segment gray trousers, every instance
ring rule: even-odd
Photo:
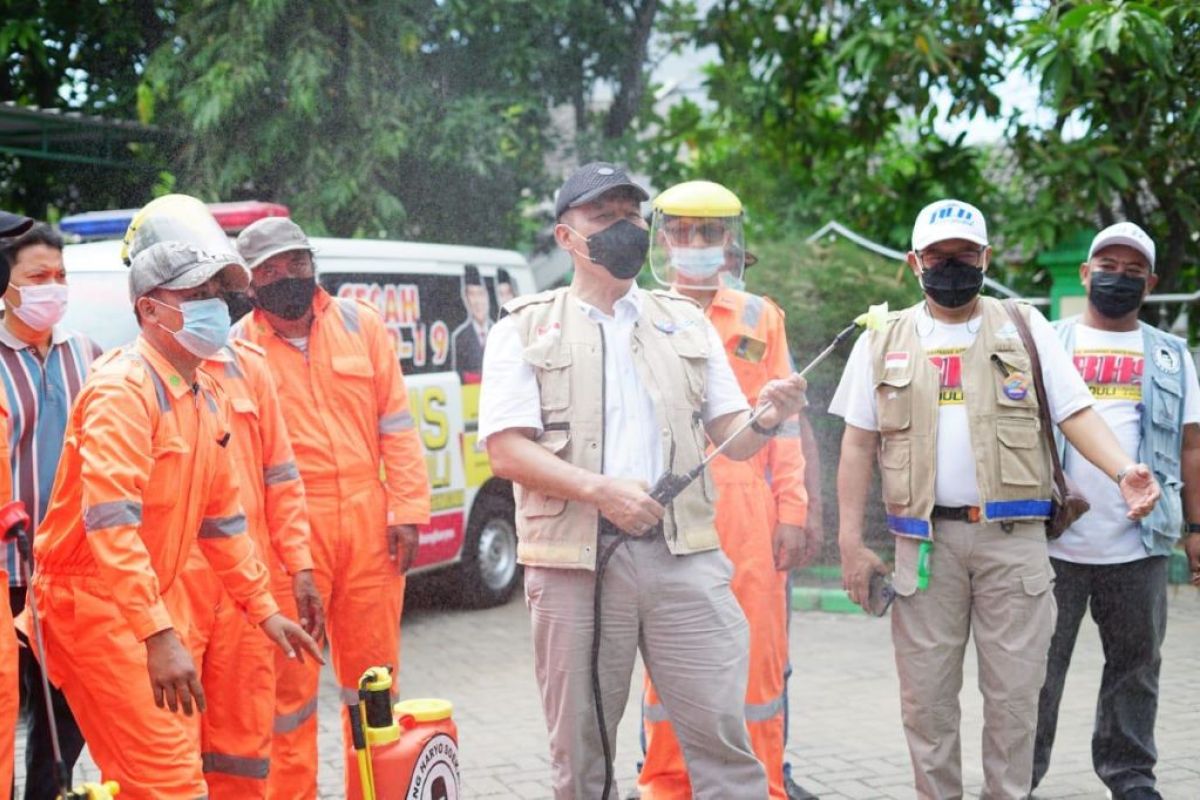
[[[603,581],[601,641],[599,667],[605,719],[615,758],[615,733],[628,699],[636,651],[640,651],[681,745],[696,800],[768,797],[765,773],[750,745],[742,711],[748,678],[749,631],[745,617],[730,589],[731,563],[719,549],[685,556],[672,556],[660,534],[643,538],[625,537],[609,563]],[[605,765],[593,700],[591,672],[594,572],[527,566],[525,574],[526,599],[531,613],[535,666],[549,733],[556,800],[598,800],[603,792]],[[622,796],[614,785],[610,800]],[[612,540],[602,536],[601,550]]]
[[[1051,644],[1047,678],[1041,692],[1033,778],[1035,788],[1048,771],[1060,704],[1080,624],[1088,608],[1097,625],[1105,658],[1096,712],[1092,749],[1094,769],[1117,800],[1132,790],[1153,788],[1157,755],[1154,732],[1158,703],[1161,650],[1167,624],[1167,557],[1153,556],[1122,564],[1090,565],[1051,559],[1056,572],[1055,594],[1059,609],[1058,624]]]
[[[896,538],[896,600],[892,609],[892,631],[901,690],[902,717],[914,770],[917,795],[922,800],[945,800],[962,797],[960,718],[959,696],[963,679],[963,659],[969,635],[974,635],[979,668],[978,685],[984,699],[983,764],[985,779],[982,800],[1020,800],[1029,794],[1039,694],[1046,672],[1047,654],[1055,623],[1056,609],[1043,523],[1016,523],[1007,533],[1001,525],[936,520],[928,590],[915,592],[918,541]]]

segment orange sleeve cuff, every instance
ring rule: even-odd
[[[264,592],[259,595],[244,609],[250,622],[255,625],[259,625],[265,620],[275,614],[281,612],[274,599],[269,592]]]
[[[807,503],[786,502],[778,504],[777,514],[779,523],[802,527],[807,524],[808,514]]]
[[[138,641],[143,642],[152,635],[175,626],[164,603],[160,599],[155,601],[148,609],[130,614],[128,618]]]
[[[429,524],[431,513],[427,496],[425,502],[389,503],[387,515],[387,525],[420,525]]]
[[[306,547],[294,546],[285,550],[279,557],[282,562],[289,575],[294,575],[302,571],[314,569],[314,564],[310,550]]]

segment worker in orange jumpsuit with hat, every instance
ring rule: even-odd
[[[248,534],[228,447],[231,439],[227,397],[199,365],[226,344],[230,320],[221,292],[246,286],[247,274],[241,262],[178,242],[161,242],[139,253],[130,266],[130,294],[143,332],[133,344],[102,359],[83,389],[72,411],[50,505],[34,538],[35,570],[31,587],[44,623],[45,673],[65,694],[103,776],[120,782],[122,796],[138,800],[205,797],[208,793],[193,721],[177,714],[205,710],[205,697],[186,641],[191,618],[181,576],[195,542],[247,617],[287,654],[320,661],[318,645],[299,625],[283,616],[269,593],[267,573]]]
[[[388,331],[373,306],[352,298],[334,298],[317,286],[311,245],[301,229],[287,218],[267,218],[249,225],[237,238],[237,248],[253,272],[250,298],[256,309],[239,323],[234,333],[263,349],[275,381],[307,499],[316,584],[324,602],[332,659],[343,702],[356,702],[358,681],[367,668],[386,665],[397,668],[404,576],[418,549],[418,527],[430,519],[430,491],[423,452],[408,404],[399,362]],[[292,800],[315,797],[317,764],[316,710],[319,672],[313,664],[279,664],[279,704],[297,710],[276,718],[268,796]],[[343,735],[349,735],[343,714]]]
[[[788,571],[812,560],[821,544],[806,532],[808,505],[799,419],[793,417],[782,423],[767,446],[752,459],[740,462],[719,456],[710,467],[717,488],[716,525],[723,550],[734,566],[732,589],[750,625],[750,653],[745,718],[754,751],[766,769],[770,798],[785,800],[783,759],[786,730],[785,677],[788,666]],[[770,380],[785,378],[793,372],[781,310],[771,300],[729,287],[740,282],[744,266],[741,201],[724,186],[697,180],[665,190],[653,203],[650,262],[656,279],[700,303],[725,344],[729,362],[749,403],[755,406],[760,389]],[[638,786],[644,800],[686,799],[693,797],[684,757],[649,677],[642,707],[646,749]]]
[[[209,708],[201,719],[201,749],[203,768],[211,800],[246,800],[266,797],[276,706],[275,647],[243,614],[197,545],[193,547],[182,577],[190,602],[189,642]],[[228,447],[234,465],[251,541],[270,574],[272,594],[281,605],[294,602],[302,626],[318,641],[323,634],[323,610],[314,580],[305,497],[273,381],[261,349],[243,340],[235,340],[204,362],[204,368],[220,385],[231,402],[232,438]],[[126,261],[158,241],[186,241],[210,252],[225,252],[240,262],[225,234],[209,210],[199,199],[175,193],[152,200],[135,216],[125,237]]]
[[[13,781],[15,732],[19,707],[18,645],[10,609],[7,603],[0,603],[0,798],[9,798]],[[10,428],[9,412],[4,391],[0,393],[0,497],[12,497],[12,479],[8,449]],[[32,219],[0,210],[0,239],[21,235],[33,225]],[[0,258],[0,294],[7,290],[9,275],[8,262]],[[0,583],[8,585],[8,572],[0,565]]]

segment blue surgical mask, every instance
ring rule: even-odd
[[[676,248],[671,251],[671,259],[675,268],[685,276],[692,278],[709,278],[716,274],[725,264],[725,248],[721,246],[700,248]]]
[[[177,310],[181,312],[183,319],[183,327],[178,331],[172,332],[174,337],[179,344],[198,358],[204,359],[212,357],[227,344],[231,326],[231,320],[228,306],[222,298],[207,298],[209,299],[182,302]]]

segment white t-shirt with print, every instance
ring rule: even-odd
[[[1144,364],[1144,339],[1141,331],[1109,332],[1076,323],[1073,361],[1095,399],[1097,410],[1113,431],[1131,462],[1137,460],[1140,442]],[[1127,507],[1115,482],[1068,445],[1063,468],[1076,483],[1091,505],[1089,512],[1049,545],[1050,556],[1073,563],[1100,564],[1125,563],[1146,557],[1139,526],[1126,517]],[[1193,359],[1183,358],[1185,402],[1182,424],[1200,423],[1200,388]]]
[[[962,324],[946,324],[935,320],[922,311],[916,327],[922,347],[940,373],[941,380],[936,445],[935,504],[954,507],[978,506],[980,502],[974,454],[970,441],[968,419],[962,383],[961,355],[975,340],[980,322],[978,318]],[[1053,420],[1060,422],[1094,403],[1088,389],[1072,366],[1053,329],[1038,311],[1030,310],[1030,327],[1046,379],[1045,383]],[[878,431],[874,370],[872,361],[871,332],[859,336],[829,408],[830,413],[843,417],[848,424],[870,431]],[[924,465],[913,464],[917,470]]]

